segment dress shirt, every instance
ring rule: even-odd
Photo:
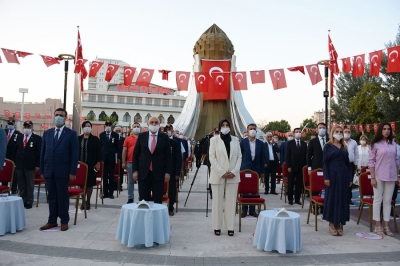
[[[10,139],[15,130],[8,130],[8,134],[6,134],[10,136]]]
[[[191,143],[187,141],[188,143],[188,148],[189,146],[188,153],[188,157],[192,156],[191,155]]]
[[[354,163],[355,164],[358,162],[359,158],[358,150],[358,146],[356,141],[352,139],[349,139],[348,143],[345,139],[344,143],[346,144],[349,155],[349,159],[350,163]]]
[[[255,156],[256,148],[256,140],[255,138],[252,142],[249,138],[250,148],[252,160],[254,160]]]
[[[268,143],[269,153],[269,159],[270,161],[274,161],[275,160],[273,152],[273,144]]]
[[[32,133],[28,135],[24,134],[24,138],[23,141],[25,140],[25,137],[27,142],[30,138],[32,134]]]
[[[369,156],[369,167],[375,167],[375,178],[384,181],[397,181],[397,177],[396,166],[398,166],[397,146],[394,142],[391,144],[387,141],[381,140],[373,145],[370,151]]]
[[[361,169],[361,167],[369,166],[368,165],[369,156],[370,146],[368,145],[364,147],[363,148],[360,144],[358,147],[359,159],[357,162],[357,165],[358,169]]]
[[[66,125],[62,126],[59,130],[58,132],[57,129],[58,129],[56,126],[55,131],[54,137],[56,137],[56,134],[59,133],[57,140],[58,139],[59,139],[63,130],[65,126]]]
[[[153,139],[152,135],[154,134],[150,131],[149,130],[149,134],[148,147],[151,152],[151,144]],[[155,137],[155,140],[157,146],[157,143],[158,131],[154,133]]]

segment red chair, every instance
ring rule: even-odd
[[[102,204],[104,204],[104,200],[102,196],[103,194],[103,189],[102,184],[103,176],[104,162],[100,162],[100,168],[96,175],[96,184],[92,187],[96,188],[96,198],[95,209],[97,209],[99,194],[99,190],[100,188],[100,192]]]
[[[325,199],[320,196],[312,196],[312,194],[320,194],[325,187],[324,178],[323,173],[321,168],[311,171],[310,176],[310,189],[311,193],[310,198],[310,203],[308,213],[307,224],[309,223],[309,219],[312,207],[313,206],[314,206],[315,218],[315,231],[317,231],[317,217],[318,211],[317,211],[319,206],[324,206],[324,200]]]
[[[257,172],[250,170],[244,170],[240,172],[240,182],[238,186],[238,194],[236,207],[239,212],[239,232],[241,232],[241,219],[242,205],[247,205],[258,206],[258,212],[260,213],[261,209],[261,205],[263,205],[265,210],[266,208],[265,199],[260,197],[259,192],[259,187],[258,183],[259,177]],[[256,197],[244,197],[244,195],[253,195]]]
[[[370,172],[369,167],[362,167],[360,173]]]
[[[10,183],[9,186],[4,186],[0,184],[0,193],[4,193],[7,192],[9,196],[10,195],[14,174],[15,169],[15,165],[13,161],[8,159],[5,159],[4,163],[3,168],[0,172],[0,182]]]
[[[120,180],[120,162],[117,162],[115,165],[114,182],[117,182],[117,199],[120,192],[120,185],[121,187]]]
[[[308,193],[311,199],[311,192],[309,182],[308,166],[307,165],[302,168],[303,178],[303,185],[302,202],[302,208],[304,208],[304,204],[305,198],[306,193]]]
[[[82,198],[83,206],[84,208],[85,218],[87,218],[86,205],[86,192],[85,194],[86,188],[88,169],[88,165],[84,163],[79,161],[78,164],[76,175],[76,179],[74,180],[70,180],[68,191],[69,196],[70,198],[74,198],[76,199],[75,204],[75,216],[74,225],[76,225],[78,211],[79,205],[79,198]]]
[[[44,185],[45,187],[46,195],[46,199],[48,195],[47,187],[46,189],[46,183],[45,179],[40,177],[40,170],[36,170],[35,172],[34,181],[34,185],[36,185],[38,186],[37,197],[36,206],[37,208],[39,204],[40,190],[41,186]]]
[[[281,164],[280,166],[279,164],[276,168],[276,183],[279,184],[281,180],[282,178],[283,180],[283,172]]]
[[[282,200],[283,193],[285,198],[285,203],[287,202],[287,198],[288,180],[288,175],[287,164],[288,163],[284,162],[281,167],[282,171],[282,176],[283,180],[281,190],[281,197],[280,199]]]

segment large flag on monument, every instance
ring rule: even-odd
[[[208,92],[204,93],[204,100],[229,100],[230,98],[229,88],[230,84],[230,60],[208,60],[202,59],[202,70],[207,73],[208,87]]]

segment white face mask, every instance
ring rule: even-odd
[[[251,130],[250,129],[249,134],[251,137],[255,137],[256,135],[256,130]]]
[[[295,133],[295,137],[296,139],[300,139],[301,137],[301,133]]]
[[[179,135],[179,138],[182,139],[183,139],[183,135]]]
[[[90,134],[92,129],[91,127],[84,127],[83,129],[83,133],[86,134]]]
[[[274,137],[274,142],[278,142],[280,140],[275,138]]]
[[[139,134],[140,132],[140,128],[133,128],[133,133],[135,134]]]
[[[293,140],[293,138],[294,137],[290,136],[286,139],[289,141]]]
[[[168,136],[171,137],[172,133],[171,131],[167,131]]]
[[[155,133],[159,130],[160,126],[161,125],[149,125],[149,130],[153,133]]]
[[[321,128],[318,130],[318,134],[321,136],[325,136],[326,134],[326,129],[325,128]]]
[[[360,142],[361,145],[365,145],[366,143],[366,141],[362,140]]]
[[[333,134],[333,136],[336,140],[340,141],[343,137],[343,135],[341,134]]]
[[[105,131],[109,133],[110,131],[111,133],[111,128],[112,127],[109,126],[105,127]]]
[[[344,133],[344,138],[346,139],[350,139],[351,134],[347,133]]]
[[[24,128],[23,132],[24,130],[24,134],[29,135],[32,133],[32,129]]]
[[[222,134],[226,135],[227,134],[230,132],[230,128],[228,127],[223,127],[225,128],[221,128],[221,130],[220,130]]]

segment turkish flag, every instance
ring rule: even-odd
[[[350,57],[345,58],[341,59],[342,61],[342,72],[347,73],[351,72],[351,62]]]
[[[265,83],[265,71],[263,70],[259,70],[257,71],[250,71],[251,81],[252,79],[252,84],[263,83]]]
[[[103,62],[93,61],[92,62],[89,73],[89,77],[96,77],[97,72],[98,72],[103,65],[104,64]]]
[[[362,132],[363,132],[363,126],[361,125],[359,125],[359,131]]]
[[[369,53],[370,65],[369,77],[370,76],[379,76],[381,63],[382,57],[382,50],[378,51]]]
[[[336,61],[338,57],[338,55],[332,42],[329,33],[328,36],[328,49],[331,62],[332,61]]]
[[[41,114],[39,113],[35,113],[35,117],[39,119],[41,118]]]
[[[136,71],[136,67],[124,66],[124,85],[126,86],[130,86],[132,83],[133,78]]]
[[[25,113],[25,118],[26,120],[30,120],[30,113]]]
[[[83,49],[80,35],[80,33],[78,29],[77,45],[76,53],[75,57],[75,61],[73,62],[77,62],[79,59],[83,59],[83,51],[82,53]],[[79,72],[75,72],[73,73],[77,73]]]
[[[305,76],[305,73],[304,66],[297,66],[295,67],[287,68],[288,70],[293,72],[298,71],[304,74]]]
[[[208,92],[208,82],[207,77],[208,79],[208,73],[204,72],[195,72],[195,79],[196,89],[198,93],[203,92]]]
[[[176,79],[177,87],[178,91],[187,91],[188,89],[189,80],[190,76],[190,72],[186,72],[178,71],[176,73]]]
[[[331,72],[335,74],[336,75],[340,74],[339,73],[339,69],[338,64],[336,60],[332,61],[325,62],[325,66],[327,66]]]
[[[206,76],[208,83],[208,92],[204,93],[203,100],[229,100],[230,96],[230,75],[229,77],[230,71],[230,60],[208,60],[202,59],[202,71],[208,73]]]
[[[115,64],[109,64],[107,68],[106,77],[105,75],[105,80],[108,82],[110,82],[114,75],[118,70],[119,69],[119,65]]]
[[[48,120],[49,119],[51,118],[51,114],[45,114],[45,116]]]
[[[284,70],[282,69],[273,69],[269,71],[271,79],[274,89],[275,90],[287,87],[285,77]]]
[[[333,72],[330,72],[330,98],[334,97],[334,76]]]
[[[248,90],[247,85],[247,79],[246,72],[244,71],[242,72],[232,72],[233,87],[235,91],[240,90]]]
[[[400,57],[399,59],[400,53],[400,46],[394,46],[396,47],[391,47],[387,49],[388,57],[388,61],[386,73],[389,73],[400,72]]]
[[[85,78],[86,78],[88,74],[86,69],[84,65],[81,69],[80,76],[80,88],[82,92],[84,91],[84,87],[83,82]],[[82,64],[86,63],[87,60],[84,59],[84,63]]]
[[[11,112],[8,110],[4,110],[4,114],[6,117],[10,117],[11,116]]]
[[[42,129],[46,128],[45,127],[45,124],[41,124]]]
[[[322,79],[319,68],[317,64],[314,64],[310,65],[306,65],[306,68],[312,84],[313,86],[323,80]]]
[[[2,63],[2,60],[0,55],[0,63]]]
[[[31,55],[33,54],[31,53],[19,51],[16,51],[16,53],[18,56],[19,57],[25,58],[26,56]]]
[[[378,124],[375,123],[374,126],[374,132],[376,133],[378,129]]]
[[[15,117],[16,119],[20,119],[21,117],[21,113],[19,112],[15,112]]]
[[[162,80],[168,80],[168,74],[173,71],[167,70],[159,70],[159,73],[162,73]]]
[[[142,68],[137,78],[136,83],[137,86],[143,86],[148,87],[150,84],[153,74],[154,74],[154,70],[152,69],[148,69]]]
[[[89,60],[83,59],[77,59],[75,65],[74,73],[78,73],[82,72],[82,71],[84,67],[84,64]],[[86,74],[87,77],[87,72],[85,68]],[[84,78],[86,78],[85,76]]]
[[[55,64],[60,64],[59,61],[63,59],[61,59],[48,56],[40,55],[42,58],[47,67],[49,67]]]
[[[397,130],[395,128],[395,122],[390,122],[391,127],[392,131],[393,131]]]
[[[367,124],[366,127],[366,132],[368,132],[369,134],[370,130],[370,124]]]
[[[364,72],[365,59],[365,55],[363,53],[362,55],[354,56],[353,64],[353,68],[352,75],[353,77],[362,76],[363,76]]]
[[[18,61],[17,55],[15,50],[12,50],[1,48],[6,59],[8,63],[15,63],[19,64],[19,59]]]

